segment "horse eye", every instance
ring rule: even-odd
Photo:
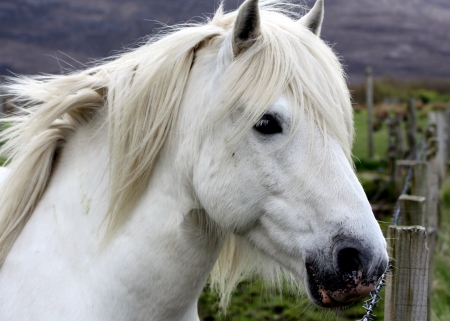
[[[254,129],[261,133],[262,134],[266,135],[270,135],[280,133],[282,132],[282,128],[278,120],[273,116],[269,114],[266,114],[262,116],[262,118],[254,125]]]

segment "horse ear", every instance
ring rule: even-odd
[[[252,46],[255,41],[260,35],[260,25],[259,0],[246,0],[241,6],[234,24],[233,39],[232,44],[233,52],[235,57],[247,49]]]
[[[322,0],[317,0],[313,8],[304,16],[299,20],[299,23],[304,26],[311,30],[312,32],[318,36],[320,36],[321,28],[324,16],[324,1]]]

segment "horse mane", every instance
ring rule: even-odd
[[[289,100],[309,114],[322,131],[327,132],[339,142],[350,162],[353,137],[353,116],[349,94],[340,62],[331,49],[321,40],[285,14],[293,4],[269,0],[261,4],[262,12],[261,36],[253,47],[237,59],[227,56],[226,42],[237,13],[224,14],[221,7],[207,24],[192,24],[171,28],[141,46],[84,70],[61,75],[9,78],[5,88],[21,111],[5,121],[10,127],[0,133],[0,140],[6,142],[0,149],[0,155],[8,158],[11,170],[0,198],[0,267],[40,199],[48,183],[56,157],[72,134],[102,112],[107,114],[105,125],[109,127],[109,148],[110,200],[107,218],[109,236],[124,223],[146,186],[158,153],[164,145],[176,120],[196,51],[202,42],[214,39],[221,40],[216,53],[218,68],[223,67],[222,83],[214,101],[219,107],[219,114],[225,114],[242,105],[250,106],[238,122],[236,138],[251,126],[283,91]],[[212,286],[218,290],[221,298],[221,306],[225,308],[236,284],[249,273],[257,272],[267,279],[276,282],[290,276],[276,264],[267,265],[267,258],[238,236],[230,234],[211,275]]]
[[[5,188],[0,197],[0,266],[42,196],[52,171],[55,155],[63,146],[72,133],[106,108],[110,137],[110,203],[108,213],[108,230],[110,236],[126,219],[126,215],[140,197],[151,172],[157,155],[166,140],[178,112],[179,106],[193,61],[195,48],[203,40],[223,32],[220,28],[209,25],[193,25],[188,28],[177,27],[172,29],[170,34],[152,38],[144,45],[91,68],[66,75],[46,75],[42,76],[9,78],[3,89],[13,100],[19,111],[4,121],[9,127],[0,134],[0,140],[5,143],[0,149],[0,155],[7,158],[11,170],[4,184]]]

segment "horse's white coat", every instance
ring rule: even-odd
[[[205,95],[205,80],[198,75],[206,74],[221,75],[210,71],[213,60],[208,49],[200,49],[192,69],[172,135],[159,153],[147,186],[129,218],[106,243],[103,237],[106,229],[105,217],[109,204],[108,129],[102,117],[80,126],[63,148],[44,194],[0,269],[0,320],[197,320],[197,300],[229,234],[245,241],[257,256],[276,263],[299,283],[306,278],[305,264],[311,253],[320,253],[333,247],[333,238],[342,235],[367,242],[375,266],[386,260],[385,242],[365,195],[351,167],[341,144],[300,108],[292,105],[289,94],[280,96],[267,111],[278,119],[283,129],[281,134],[263,135],[251,128],[242,133],[238,141],[229,142],[236,133],[235,123],[242,111],[239,107],[218,122],[212,122],[210,114],[216,112],[213,108],[206,110],[202,100],[212,100]],[[205,132],[194,127],[215,124]],[[219,79],[208,79],[208,83],[219,84]],[[334,262],[320,262],[330,266]],[[214,90],[207,94],[214,96]]]
[[[155,171],[145,196],[138,205],[135,212],[118,237],[99,250],[101,238],[101,225],[107,205],[107,176],[106,163],[97,160],[107,158],[107,147],[100,150],[92,148],[86,142],[91,140],[89,132],[79,133],[69,144],[41,201],[15,244],[0,273],[0,309],[3,320],[196,320],[196,300],[220,251],[220,245],[205,245],[197,239],[189,240],[189,232],[201,238],[201,232],[189,229],[181,219],[186,210],[192,208],[192,200],[180,200],[178,193],[182,193],[184,187],[177,171]],[[157,166],[167,168],[174,167],[171,155],[162,156]],[[83,203],[84,196],[92,199],[89,212],[85,213]],[[99,136],[92,144],[100,147],[102,141]]]
[[[217,258],[223,241],[220,237],[210,239],[203,235],[202,228],[182,219],[198,204],[185,188],[193,183],[185,181],[173,153],[178,148],[166,148],[158,161],[148,188],[129,221],[117,237],[100,250],[102,214],[107,209],[107,164],[98,160],[107,158],[107,148],[97,149],[105,137],[97,136],[93,142],[89,131],[80,131],[69,144],[41,201],[15,244],[0,273],[0,308],[3,320],[174,320],[197,320],[196,301]],[[377,240],[378,255],[383,258],[384,240],[375,228],[376,222],[360,185],[338,144],[330,137],[325,156],[322,138],[317,133],[317,144],[308,146],[309,126],[303,124],[291,139],[283,135],[272,138],[266,138],[251,130],[233,150],[221,145],[205,143],[197,163],[194,167],[194,186],[201,204],[212,213],[219,213],[211,218],[223,227],[233,222],[230,227],[302,280],[305,275],[302,258],[305,253],[318,250],[329,241],[324,235],[332,235],[345,224],[347,230],[366,239]],[[272,109],[289,126],[289,109],[284,100],[279,100]],[[86,196],[92,201],[87,214],[84,209],[83,200]],[[233,185],[240,175],[248,185]],[[235,200],[231,203],[219,202],[219,198]],[[235,167],[246,169],[236,172]],[[306,171],[303,165],[310,162]],[[298,193],[299,189],[308,193]]]
[[[10,170],[8,168],[4,167],[0,167],[0,185],[1,187],[4,181],[5,181],[7,177],[10,172]]]

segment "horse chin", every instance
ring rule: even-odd
[[[308,295],[311,301],[318,306],[325,308],[333,308],[347,306],[368,295],[375,287],[376,280],[370,281],[365,281],[361,271],[355,272],[351,275],[343,275],[339,276],[334,273],[330,273],[318,272],[318,269],[312,265],[308,264],[306,266],[307,273],[306,286]]]

